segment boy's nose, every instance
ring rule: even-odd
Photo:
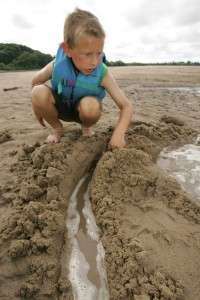
[[[94,66],[94,67],[98,64],[99,60],[99,56],[95,54],[93,56],[92,54],[91,61],[92,66]]]

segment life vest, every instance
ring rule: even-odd
[[[85,96],[93,96],[101,100],[105,97],[105,89],[101,85],[102,80],[107,72],[107,67],[104,63],[100,63],[91,74],[87,75],[77,71],[74,66],[72,60],[68,57],[64,51],[62,44],[58,50],[55,58],[51,82],[52,84],[52,88],[56,93],[62,97],[63,101],[71,101],[75,102],[79,100]]]

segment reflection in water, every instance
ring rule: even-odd
[[[164,169],[177,179],[177,180],[186,191],[191,194],[193,199],[200,205],[200,175],[199,177],[200,171],[200,146],[191,144],[189,144],[170,152],[167,148],[163,150],[160,154],[158,161],[159,166]],[[197,143],[198,145],[199,136],[197,139]]]
[[[106,271],[105,271],[103,262],[104,258],[104,251],[103,246],[99,239],[98,229],[92,211],[88,191],[88,177],[84,176],[79,182],[70,199],[68,211],[67,225],[68,233],[72,248],[71,256],[69,266],[69,278],[72,285],[74,300],[81,300],[85,299],[90,300],[108,300],[109,298],[107,286]]]
[[[137,89],[148,90],[160,90],[173,91],[177,92],[175,91],[186,93],[191,93],[197,95],[195,96],[200,96],[200,88],[199,86],[188,87],[159,87],[155,86],[157,87],[145,87],[139,88]]]
[[[200,87],[172,87],[167,89],[171,90],[180,91],[180,92],[193,93],[197,95],[198,97],[200,94]]]

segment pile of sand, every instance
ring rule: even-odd
[[[102,231],[102,238],[106,251],[106,264],[108,272],[108,280],[112,299],[198,299],[200,292],[200,208],[195,205],[174,179],[163,172],[155,163],[156,157],[162,146],[179,142],[193,133],[182,125],[160,122],[157,127],[150,124],[137,124],[128,132],[129,144],[128,149],[107,152],[99,162],[94,174],[91,193],[93,207],[99,226]],[[133,298],[134,294],[139,297]]]

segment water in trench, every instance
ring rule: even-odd
[[[192,93],[198,96],[200,96],[200,87],[170,87],[166,89],[173,91],[178,91],[188,93]]]
[[[68,234],[71,244],[71,255],[69,265],[69,279],[71,283],[73,292],[74,300],[81,300],[85,299],[90,300],[105,300],[109,299],[109,295],[107,285],[106,271],[104,267],[104,251],[103,246],[99,238],[98,228],[96,224],[94,215],[93,215],[89,198],[89,176],[84,176],[79,182],[70,198],[68,211],[67,224]]]
[[[166,87],[168,86],[164,87],[158,87],[154,86],[156,87],[143,87],[138,89],[150,90],[148,89],[153,90],[161,90],[176,91],[186,93],[191,93],[197,95],[195,96],[200,96],[200,87],[198,86],[188,87],[190,86],[182,87]]]
[[[200,206],[200,147],[199,143],[200,139],[200,135],[196,140],[196,144],[188,144],[175,150],[171,151],[167,148],[166,148],[161,152],[157,162],[160,167],[164,169],[170,174],[175,177],[182,187],[185,190],[191,195],[193,200]]]

